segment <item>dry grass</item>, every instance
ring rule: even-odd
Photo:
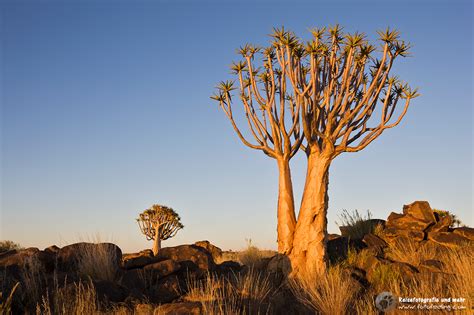
[[[36,256],[31,256],[26,259],[25,264],[22,271],[21,278],[21,286],[22,300],[26,301],[27,305],[33,307],[35,306],[37,302],[41,300],[42,294],[46,285],[45,275],[45,271],[41,263]]]
[[[51,296],[47,295],[43,297],[41,304],[37,304],[36,313],[37,315],[41,314],[50,315],[56,314],[61,315],[67,315],[72,314],[76,315],[89,314],[93,315],[102,313],[99,310],[99,305],[95,289],[91,283],[86,283],[81,282],[62,287],[57,286]]]
[[[3,296],[3,292],[0,292],[0,314],[10,314],[12,313],[11,309],[12,299],[13,301],[13,296],[20,283],[16,283],[14,287],[12,289],[9,294],[5,299]]]
[[[396,242],[390,246],[386,253],[387,257],[393,260],[402,262],[407,263],[416,267],[419,266],[422,261],[426,260],[435,259],[439,259],[441,252],[438,247],[420,245],[413,241],[406,241],[402,242]]]
[[[340,314],[346,314],[353,299],[356,293],[354,283],[352,279],[344,274],[341,266],[335,266],[330,268],[327,274],[322,276],[312,276],[305,279],[294,280],[290,280],[290,286],[293,293],[299,301],[316,313],[320,313],[325,315]]]
[[[268,276],[251,268],[249,271],[243,274],[235,274],[230,278],[220,277],[210,274],[203,280],[197,280],[189,277],[187,282],[188,292],[185,297],[186,301],[200,302],[203,307],[203,312],[207,314],[258,314],[268,312],[269,305],[265,303],[275,290]]]
[[[379,224],[377,224],[371,221],[372,217],[371,213],[368,209],[366,216],[361,215],[358,210],[351,211],[352,213],[344,209],[340,216],[339,215],[340,222],[336,222],[337,225],[346,227],[347,233],[349,238],[354,240],[358,240],[363,238],[366,234],[373,233]]]
[[[112,246],[106,246],[106,243],[95,244],[95,246],[90,246],[86,242],[85,246],[81,249],[81,253],[78,262],[78,274],[89,277],[96,280],[103,280],[114,281],[116,277],[115,251]]]

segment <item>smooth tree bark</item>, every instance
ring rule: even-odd
[[[240,140],[248,147],[262,151],[267,155],[276,160],[279,173],[277,215],[277,240],[279,253],[288,254],[293,245],[293,235],[296,224],[293,189],[291,178],[290,160],[298,151],[303,140],[303,136],[300,130],[300,106],[294,102],[288,94],[286,72],[279,70],[284,66],[275,59],[273,46],[263,50],[250,45],[246,45],[238,50],[244,60],[233,64],[232,69],[237,78],[239,86],[238,91],[239,98],[248,128],[247,134],[242,133],[237,124],[237,120],[232,111],[233,97],[230,92],[235,90],[233,81],[221,82],[218,86],[218,93],[210,97],[217,101],[231,123]],[[262,70],[254,64],[255,55],[262,51]],[[250,136],[252,141],[246,139]]]
[[[229,119],[242,142],[251,148],[259,149],[277,161],[279,173],[278,223],[278,252],[287,254],[291,262],[293,277],[303,277],[310,273],[325,273],[327,266],[327,224],[329,172],[331,162],[343,152],[357,152],[365,148],[386,130],[397,126],[405,115],[412,99],[418,96],[417,90],[411,88],[396,77],[389,77],[395,58],[407,56],[410,45],[399,39],[399,32],[388,29],[380,33],[381,50],[368,43],[364,34],[343,34],[342,29],[337,25],[328,29],[311,29],[313,38],[306,43],[284,28],[273,30],[271,46],[263,50],[264,61],[261,69],[253,65],[254,54],[261,50],[248,44],[239,50],[246,61],[233,65],[240,85],[239,93],[250,132],[256,141],[255,145],[247,141],[236,125],[231,106],[233,82],[222,82],[219,86],[219,93],[211,98],[217,100]],[[299,148],[307,154],[307,169],[305,185],[297,220],[296,220],[289,162]],[[396,106],[401,98],[406,101],[401,109]],[[291,112],[285,117],[285,108]]]
[[[301,107],[301,115],[303,134],[306,141],[301,146],[308,158],[306,180],[300,209],[294,234],[293,247],[289,254],[292,266],[292,274],[297,277],[303,277],[310,273],[325,273],[328,263],[326,247],[327,241],[327,223],[329,171],[332,160],[344,152],[358,152],[366,147],[387,129],[395,127],[406,114],[411,99],[418,96],[417,92],[394,77],[388,77],[394,61],[399,56],[407,56],[409,45],[399,39],[399,32],[388,30],[379,33],[382,46],[380,59],[374,59],[375,46],[370,45],[363,34],[343,34],[341,28],[337,25],[327,31],[323,29],[312,29],[313,39],[304,45],[293,33],[281,29],[276,31],[276,55],[279,60],[284,60],[290,83],[295,93],[296,104]],[[403,109],[396,111],[399,99],[405,99]]]

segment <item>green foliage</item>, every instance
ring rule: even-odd
[[[376,226],[380,225],[371,220],[373,219],[370,211],[368,209],[366,216],[361,215],[357,209],[351,212],[347,211],[345,208],[339,217],[340,221],[335,223],[340,227],[344,227],[349,238],[355,240],[359,240],[363,238],[367,234],[372,233],[376,230],[381,229]]]
[[[11,250],[17,250],[23,248],[17,243],[12,242],[14,241],[6,240],[2,240],[4,241],[0,241],[0,253],[5,252]]]
[[[433,209],[433,212],[437,214],[441,218],[446,216],[450,216],[451,218],[452,223],[451,223],[450,227],[458,227],[463,224],[462,223],[457,217],[455,214],[449,213],[451,212],[447,210]]]
[[[174,236],[178,231],[184,227],[180,221],[181,219],[179,215],[171,208],[166,206],[154,204],[151,208],[147,209],[142,213],[138,216],[140,217],[136,219],[142,232],[147,238],[147,240],[154,240],[157,236],[157,231],[159,239],[164,240],[168,239]]]

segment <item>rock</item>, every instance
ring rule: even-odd
[[[403,213],[424,222],[431,223],[436,223],[436,219],[434,215],[434,213],[429,204],[427,201],[416,201],[408,205],[404,205],[403,208]]]
[[[379,237],[375,235],[370,233],[371,234],[366,234],[363,239],[363,242],[369,247],[383,248],[387,246],[387,244],[384,240]]]
[[[193,262],[200,268],[209,271],[214,271],[216,266],[213,259],[211,254],[205,249],[199,246],[193,245],[179,245],[181,246],[163,248],[159,251],[158,256],[160,258],[167,259],[171,259],[179,262],[188,260]]]
[[[465,227],[454,228],[453,233],[454,233],[472,241],[474,241],[474,228],[466,227]]]
[[[151,264],[159,261],[158,257],[154,257],[153,252],[150,250],[145,250],[138,253],[126,254],[123,255],[122,260],[122,268],[127,269],[141,268],[149,264]]]
[[[349,246],[349,240],[347,237],[341,236],[340,237],[332,239],[327,242],[327,251],[328,257],[331,263],[336,263],[338,262],[346,259]]]
[[[77,272],[78,264],[81,259],[94,259],[94,257],[103,257],[106,255],[111,258],[110,260],[115,270],[118,270],[121,262],[122,256],[121,249],[117,245],[110,243],[97,243],[99,244],[81,242],[62,247],[57,254],[58,268],[62,271]]]
[[[464,237],[457,233],[443,232],[432,232],[428,233],[428,238],[433,241],[439,244],[450,247],[455,247],[464,245],[472,241],[468,240],[470,239]]]
[[[425,260],[420,263],[418,267],[418,270],[421,272],[430,272],[428,273],[439,272],[437,273],[443,272],[445,266],[444,263],[438,260],[431,259],[429,260]]]
[[[138,290],[138,292],[143,292],[146,288],[146,275],[144,271],[140,269],[130,269],[132,270],[127,270],[123,275],[121,280],[121,284],[131,290],[134,289]]]
[[[173,273],[179,270],[181,267],[179,263],[174,261],[170,259],[158,262],[147,265],[142,269],[147,270],[152,270],[156,276],[160,278],[164,277]]]
[[[447,215],[440,218],[439,219],[435,224],[429,227],[428,226],[427,232],[448,232],[449,228],[450,227],[452,223],[452,219],[451,216]]]
[[[271,257],[271,258],[268,263],[266,268],[267,272],[272,273],[277,273],[282,274],[286,276],[292,271],[291,264],[289,259],[286,255],[280,254],[276,254],[275,256]]]
[[[425,233],[421,231],[413,230],[397,229],[392,227],[384,229],[383,233],[379,235],[383,240],[391,246],[395,245],[398,241],[400,243],[413,242],[422,242],[425,238]]]
[[[350,226],[339,226],[339,230],[340,230],[342,238],[343,237],[349,237],[351,228]]]
[[[168,303],[178,298],[182,295],[181,287],[185,288],[184,287],[184,283],[180,283],[180,281],[176,275],[170,275],[158,281],[158,283],[150,288],[150,300],[154,303]]]
[[[94,281],[93,284],[100,302],[105,300],[116,303],[124,301],[128,294],[128,290],[124,287],[117,284],[113,282],[104,280]]]
[[[386,229],[406,230],[411,231],[419,231],[421,232],[434,223],[429,221],[423,221],[409,215],[400,215],[392,212],[388,218],[386,224]]]
[[[0,272],[4,271],[12,277],[18,278],[20,275],[26,268],[31,267],[37,269],[41,272],[52,272],[54,269],[54,256],[45,252],[41,251],[37,248],[28,248],[21,250],[12,250],[4,252],[0,254]]]
[[[199,241],[194,244],[195,245],[203,248],[207,250],[212,256],[214,260],[215,261],[216,261],[222,257],[222,250],[218,247],[210,243],[210,242],[206,240],[204,241]]]
[[[57,246],[55,245],[51,245],[53,246],[50,246],[44,249],[44,252],[51,254],[52,254],[56,255],[59,251],[61,249]]]
[[[161,305],[155,312],[156,314],[171,315],[198,315],[203,314],[202,306],[200,302],[181,302],[177,303],[174,303]]]
[[[339,238],[342,236],[338,234],[328,234],[327,237],[328,241]]]
[[[225,261],[218,265],[217,266],[217,271],[221,273],[221,274],[232,273],[236,273],[242,270],[242,266],[237,262],[233,261]]]

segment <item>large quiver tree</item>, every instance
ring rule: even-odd
[[[396,58],[408,55],[409,44],[399,39],[399,32],[388,30],[379,33],[381,45],[380,49],[368,43],[364,34],[343,34],[341,28],[337,25],[327,30],[325,28],[312,30],[313,39],[305,43],[290,32],[281,29],[275,31],[276,55],[279,60],[284,60],[285,68],[292,87],[295,92],[295,104],[301,108],[301,118],[305,142],[302,147],[308,158],[306,179],[301,206],[297,221],[290,258],[294,275],[301,275],[314,272],[318,273],[325,272],[327,267],[327,256],[326,251],[329,168],[333,159],[343,152],[358,152],[366,147],[386,130],[397,126],[405,115],[412,99],[418,96],[417,91],[412,89],[396,77],[389,75]],[[400,100],[404,100],[402,107],[397,107]]]
[[[277,211],[277,226],[278,252],[283,253],[289,253],[293,245],[292,241],[296,222],[293,191],[289,162],[299,149],[303,138],[300,128],[300,104],[295,103],[291,88],[288,84],[287,73],[283,64],[276,58],[273,46],[263,49],[246,44],[237,51],[242,55],[243,60],[232,65],[231,69],[237,77],[238,85],[238,95],[237,99],[243,109],[249,132],[244,133],[239,129],[233,110],[233,104],[236,98],[231,95],[231,91],[236,89],[233,81],[221,82],[218,86],[218,93],[210,97],[217,101],[231,123],[240,140],[247,146],[254,149],[260,150],[277,161],[279,173],[279,183]],[[255,60],[257,53],[261,59]]]
[[[164,206],[155,204],[151,208],[147,209],[136,219],[142,233],[146,236],[147,240],[154,240],[153,251],[154,255],[157,255],[161,247],[161,241],[166,240],[176,235],[177,232],[184,227],[180,221],[180,216],[171,208]]]

